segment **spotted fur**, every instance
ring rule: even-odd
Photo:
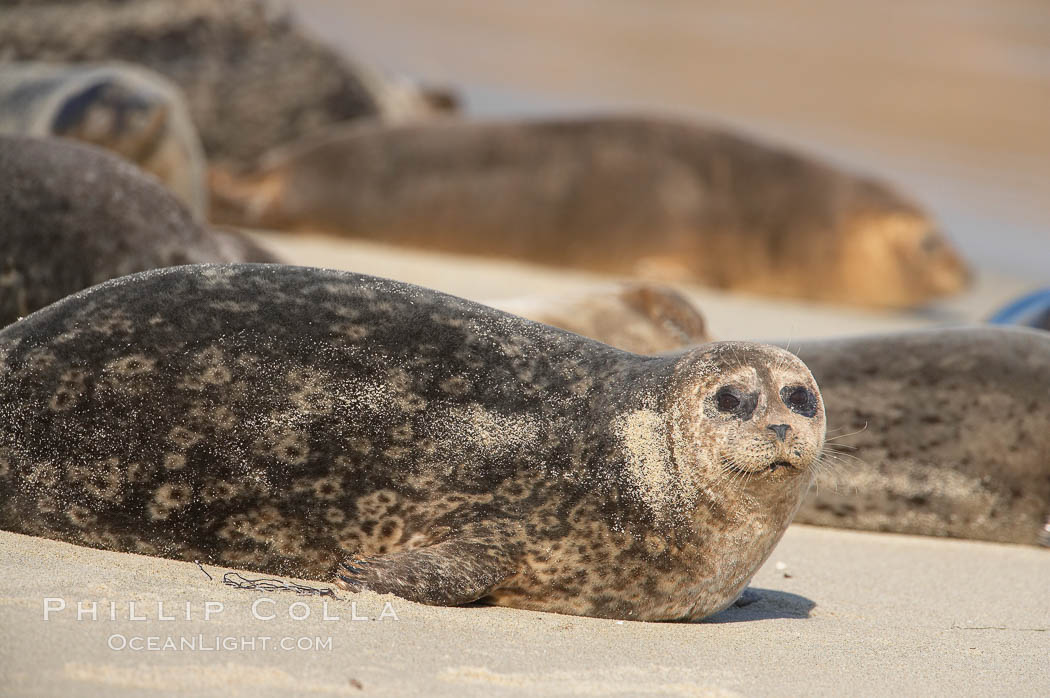
[[[717,343],[674,356],[641,356],[447,295],[393,281],[340,272],[269,265],[200,265],[153,271],[117,279],[65,299],[0,332],[0,528],[86,545],[339,582],[437,605],[477,601],[565,613],[654,620],[703,617],[731,603],[774,546],[798,507],[823,443],[824,417],[816,385],[797,357],[773,347],[743,343]],[[814,400],[811,413],[799,414],[781,397],[784,386],[802,386]],[[724,412],[714,393],[731,388],[750,412]],[[362,330],[347,334],[347,321]]]

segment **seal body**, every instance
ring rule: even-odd
[[[198,262],[277,261],[276,257],[239,233],[208,230],[158,182],[126,161],[99,148],[61,139],[0,136],[0,325],[7,324],[69,294],[114,277],[153,268]]]
[[[844,453],[827,483],[815,488],[799,512],[799,522],[853,528],[1050,546],[1050,337],[1043,331],[979,327],[935,330],[802,343],[796,353],[806,361],[822,388],[834,441]]]
[[[689,299],[672,288],[653,284],[633,283],[611,287],[599,288],[573,295],[512,298],[493,302],[493,306],[524,317],[586,336],[634,353],[653,354],[672,351],[709,341],[704,317]]]
[[[731,603],[778,540],[807,488],[823,441],[824,419],[819,393],[804,365],[789,353],[763,345],[724,343],[669,357],[643,357],[460,299],[401,283],[346,273],[275,265],[204,265],[152,271],[117,279],[65,299],[0,332],[0,525],[6,529],[98,547],[323,579],[438,605],[477,600],[544,611],[652,620],[702,617]]]
[[[544,263],[702,283],[732,290],[874,306],[913,306],[962,289],[969,278],[965,265],[921,209],[882,183],[841,171],[812,159],[697,124],[648,118],[608,117],[604,118],[509,122],[440,122],[402,126],[362,124],[334,130],[270,154],[254,178],[214,177],[212,191],[217,216],[228,222],[257,227],[319,230],[388,242],[476,254],[507,256]]]
[[[158,178],[202,221],[207,217],[206,163],[200,141],[179,90],[160,75],[133,65],[114,63],[68,65],[30,62],[26,63],[0,63],[0,134],[73,138],[112,150]]]
[[[456,108],[453,99],[387,78],[349,60],[301,30],[289,11],[271,2],[252,0],[137,0],[129,3],[106,0],[48,0],[30,3],[0,3],[0,45],[4,50],[1,60],[67,62],[130,61],[162,74],[182,89],[210,162],[221,161],[237,168],[250,167],[261,154],[278,144],[294,141],[325,126],[354,119],[419,118]]]

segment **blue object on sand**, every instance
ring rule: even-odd
[[[987,322],[994,324],[1004,324],[1021,325],[1043,329],[1050,329],[1050,288],[1046,288],[1028,294],[1008,304],[992,315]]]

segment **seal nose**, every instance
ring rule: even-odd
[[[774,425],[769,425],[767,428],[772,431],[776,434],[780,441],[784,441],[786,438],[786,434],[790,427],[788,424],[776,424]]]

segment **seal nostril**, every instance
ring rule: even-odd
[[[788,424],[776,424],[774,425],[769,425],[767,428],[772,431],[776,434],[780,441],[784,441],[786,438],[786,434],[790,427]]]

